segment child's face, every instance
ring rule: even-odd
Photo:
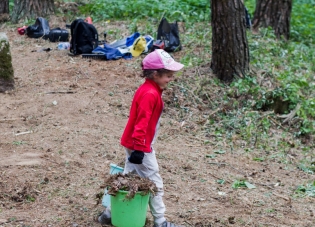
[[[169,72],[161,74],[155,73],[153,77],[153,80],[159,85],[161,89],[165,89],[167,87],[168,83],[174,79],[174,73],[176,72],[170,71]]]

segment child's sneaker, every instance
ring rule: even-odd
[[[111,214],[109,210],[107,209],[103,211],[100,215],[97,220],[98,220],[98,222],[102,225],[107,225],[111,224]]]
[[[173,223],[165,221],[166,222],[162,222],[164,223],[157,225],[159,224],[154,224],[154,226],[152,227],[183,227],[178,225],[177,225]]]

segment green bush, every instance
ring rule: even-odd
[[[210,5],[209,1],[205,0],[180,0],[182,1],[174,0],[106,0],[91,0],[90,3],[84,6],[80,7],[82,13],[91,15],[98,20],[117,19],[132,19],[138,18],[140,19],[147,18],[160,19],[164,14],[167,18],[174,19],[181,21],[202,21],[209,20],[210,12],[209,5]]]

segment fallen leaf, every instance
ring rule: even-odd
[[[221,154],[223,154],[227,152],[224,150],[217,150],[215,151],[214,152],[214,153]]]
[[[244,182],[247,188],[251,189],[255,189],[257,187],[254,185],[249,183],[249,182],[246,181]]]

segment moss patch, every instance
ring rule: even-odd
[[[0,33],[0,60],[1,58],[0,65],[0,92],[4,92],[3,91],[12,89],[14,86],[14,73],[12,63],[12,59],[10,51],[10,47],[9,44],[8,39],[5,33]]]

